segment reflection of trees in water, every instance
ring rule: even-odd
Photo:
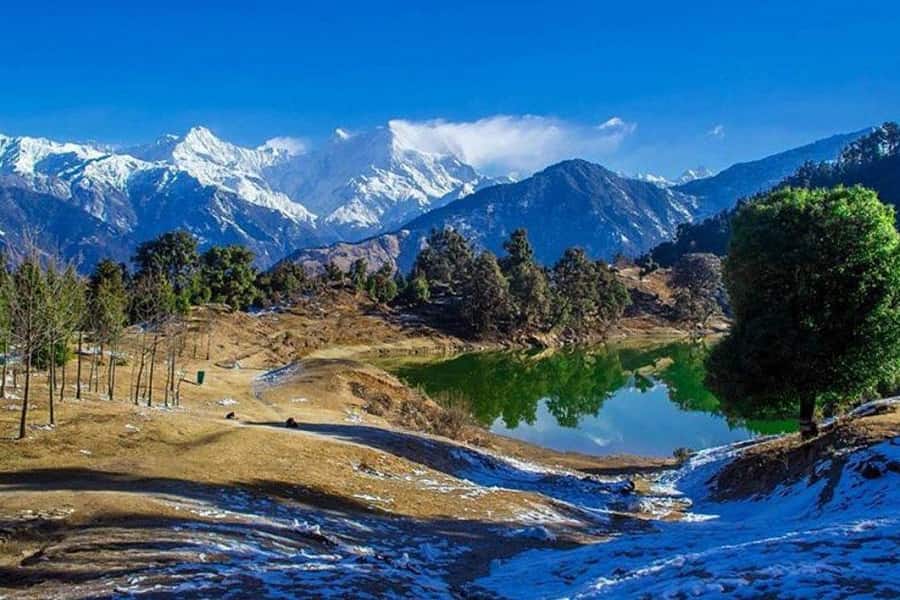
[[[539,402],[544,398],[548,410],[562,427],[576,427],[583,416],[598,414],[606,399],[631,382],[640,392],[647,392],[659,382],[666,384],[670,400],[683,410],[723,414],[719,401],[704,385],[706,348],[701,345],[673,343],[649,349],[609,348],[561,351],[545,356],[528,353],[487,353],[463,355],[447,361],[428,365],[405,366],[398,369],[398,375],[413,385],[421,385],[432,397],[458,393],[468,398],[474,415],[481,423],[488,425],[500,417],[508,428],[514,428],[523,422],[534,425]],[[761,434],[784,429],[785,423],[773,423],[767,420],[753,421],[727,410],[725,416],[731,426],[745,426]]]

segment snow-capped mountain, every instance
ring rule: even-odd
[[[687,169],[675,180],[674,185],[682,184],[701,179],[707,178],[712,176],[716,173],[706,167],[701,165],[691,169]]]
[[[695,168],[685,170],[677,179],[673,180],[660,175],[649,173],[639,173],[633,176],[633,179],[653,184],[659,187],[666,188],[713,176],[714,172],[703,166],[699,166]],[[621,173],[620,175],[628,177]]]
[[[616,252],[637,253],[670,236],[679,223],[703,217],[733,205],[740,198],[772,186],[807,160],[833,159],[846,143],[865,132],[836,136],[756,161],[735,165],[712,177],[704,168],[691,169],[675,182],[649,175],[629,179],[583,161],[567,161],[510,186],[484,176],[449,151],[424,151],[404,129],[402,122],[394,121],[370,131],[353,134],[340,130],[319,149],[306,153],[292,141],[280,137],[250,149],[220,139],[207,129],[197,126],[181,136],[167,135],[148,145],[119,150],[95,144],[64,143],[41,138],[0,136],[0,245],[21,249],[26,229],[47,249],[82,258],[86,268],[105,254],[126,261],[137,244],[171,229],[185,229],[197,235],[203,245],[241,243],[255,251],[260,266],[267,266],[298,249],[362,240],[387,231],[410,230],[413,234],[375,249],[386,257],[397,248],[402,266],[431,227],[453,226],[462,230],[480,245],[495,250],[512,229],[527,227],[543,260],[554,261],[561,249],[574,243],[588,248],[593,255],[607,257]],[[347,247],[348,256],[358,250]]]
[[[314,216],[302,203],[294,201],[285,194],[272,189],[265,178],[264,171],[291,158],[291,153],[287,150],[268,143],[254,149],[241,147],[219,139],[206,127],[194,127],[183,136],[165,135],[152,144],[129,149],[128,153],[145,160],[168,164],[189,174],[202,184],[216,187],[233,193],[254,204],[275,210],[300,221],[314,221]]]
[[[166,136],[150,146],[117,152],[87,144],[61,143],[41,138],[0,136],[0,187],[24,191],[5,195],[6,206],[0,212],[0,230],[6,231],[3,242],[14,247],[23,223],[40,232],[37,236],[48,248],[92,248],[85,256],[85,263],[103,254],[102,246],[117,237],[115,248],[109,247],[119,261],[129,258],[121,253],[166,230],[181,228],[195,233],[204,243],[242,243],[256,251],[260,264],[270,264],[298,245],[331,241],[315,230],[315,218],[304,206],[271,189],[261,176],[263,169],[289,157],[283,150],[268,145],[251,151],[221,141],[204,128],[194,128],[183,136]],[[66,214],[65,222],[51,219],[51,215]],[[28,203],[41,203],[36,212]],[[26,224],[23,220],[25,214],[32,215]]]
[[[395,227],[429,210],[440,207],[485,186],[506,182],[484,176],[452,154],[426,152],[417,148],[398,122],[392,121],[371,131],[353,134],[339,128],[322,149],[268,169],[268,176],[278,187],[292,198],[299,200],[339,233],[342,239],[354,240]]]
[[[636,180],[653,184],[661,188],[667,188],[675,185],[675,182],[663,176],[650,173],[638,173],[630,177]],[[618,175],[625,177],[629,177],[625,172],[619,172]]]
[[[0,187],[13,186],[34,194],[9,194],[6,199],[15,199],[16,213],[21,216],[22,202],[62,202],[82,212],[66,210],[67,219],[84,218],[79,235],[96,228],[110,228],[133,246],[167,229],[182,228],[197,234],[204,243],[244,243],[256,251],[261,265],[268,265],[299,246],[343,240],[357,240],[392,227],[497,181],[483,176],[452,155],[421,152],[392,125],[353,135],[340,131],[320,150],[306,155],[282,138],[271,140],[256,148],[245,148],[220,139],[205,127],[194,127],[183,135],[165,135],[150,144],[117,150],[90,144],[63,143],[41,138],[0,136]],[[38,218],[35,224],[53,245],[84,248],[85,244],[67,240]],[[8,218],[7,225],[22,221]]]

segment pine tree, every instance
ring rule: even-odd
[[[508,283],[502,272],[495,256],[489,252],[482,252],[474,262],[464,285],[461,315],[464,321],[474,333],[481,335],[505,330],[509,327],[513,310]]]
[[[12,275],[10,302],[10,312],[13,337],[24,361],[24,388],[19,430],[19,440],[26,436],[26,425],[30,398],[32,363],[35,353],[46,340],[47,327],[47,306],[50,300],[47,292],[46,281],[36,252],[32,248]]]
[[[413,270],[413,276],[422,275],[427,279],[433,289],[438,288],[452,295],[460,293],[463,283],[467,280],[474,261],[474,254],[468,241],[459,233],[452,229],[447,228],[442,230],[433,230],[429,236],[426,245],[418,255]]]
[[[350,281],[354,288],[359,292],[363,291],[366,287],[368,276],[368,264],[366,258],[357,258],[351,265],[349,273]]]
[[[386,263],[374,273],[368,277],[366,286],[372,299],[379,303],[385,304],[391,301],[397,296],[398,288],[393,276],[392,268],[390,264]]]
[[[535,261],[533,249],[527,237],[527,232],[523,229],[517,229],[503,245],[508,255],[501,259],[500,263],[502,271],[509,281],[509,288],[516,316],[517,326],[527,329],[543,328],[549,321],[551,300],[549,281],[545,272]]]
[[[207,297],[208,301],[225,304],[235,309],[243,310],[250,306],[257,298],[256,280],[257,274],[253,266],[254,254],[248,248],[238,245],[213,246],[200,257],[199,278],[191,299],[196,303],[196,296]]]

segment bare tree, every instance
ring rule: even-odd
[[[27,413],[30,399],[32,362],[34,354],[46,339],[47,325],[47,310],[48,298],[46,282],[37,252],[32,249],[27,253],[25,258],[12,275],[12,291],[9,302],[13,339],[23,358],[25,380],[19,431],[19,439],[23,439],[26,434]]]
[[[154,376],[158,349],[163,327],[174,309],[174,294],[171,286],[165,278],[148,272],[139,278],[133,287],[132,300],[132,315],[141,327],[139,362],[133,390],[135,405],[140,397],[146,399],[147,405],[152,406]],[[147,369],[147,382],[144,386],[144,374]]]
[[[706,253],[692,253],[683,255],[673,267],[669,283],[675,290],[676,309],[682,318],[692,321],[698,333],[705,327],[711,316],[720,311],[720,304],[724,296],[724,285],[722,279],[722,266],[719,257]]]
[[[0,251],[0,349],[3,353],[2,372],[0,376],[0,399],[5,398],[8,368],[11,358],[11,351],[12,333],[10,297],[13,292],[12,281],[5,254]]]

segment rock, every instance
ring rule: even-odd
[[[673,457],[680,462],[686,462],[694,452],[690,448],[680,447],[673,450]]]
[[[285,422],[285,426],[290,429],[298,429],[299,425],[293,417],[289,417]]]
[[[860,467],[860,472],[863,477],[867,479],[876,479],[882,476],[883,472],[880,466],[872,462],[867,462]]]
[[[236,417],[235,411],[234,413],[233,411],[226,414],[225,418],[229,420],[234,420]]]

